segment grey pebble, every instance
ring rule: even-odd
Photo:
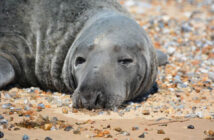
[[[0,138],[3,138],[4,137],[4,133],[0,131]]]
[[[69,131],[73,129],[73,127],[72,126],[68,126],[63,130],[65,131]]]
[[[201,112],[196,112],[196,114],[199,118],[203,118],[203,113]]]
[[[189,23],[183,23],[181,27],[181,31],[186,32],[191,32],[193,29],[190,25]]]
[[[0,120],[0,125],[7,125],[8,123],[9,122],[5,119],[1,119],[3,120]]]
[[[208,72],[208,76],[210,80],[211,79],[214,83],[214,72]]]
[[[45,140],[52,140],[52,138],[48,137],[46,137]]]
[[[0,120],[4,119],[4,118],[0,113]]]
[[[24,135],[22,138],[22,140],[29,140],[30,139],[28,135]]]
[[[126,132],[127,131],[122,131],[121,134],[125,136],[130,136],[130,133]]]
[[[2,105],[2,109],[11,109],[9,108],[13,105],[11,103],[7,103]]]
[[[196,128],[192,125],[188,125],[187,128],[189,129],[193,129]]]
[[[188,114],[184,117],[187,118],[196,118],[198,116],[195,114]]]

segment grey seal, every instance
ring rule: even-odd
[[[0,90],[10,84],[16,83],[24,87],[34,86],[72,94],[73,106],[77,108],[111,108],[120,105],[126,101],[142,96],[152,89],[156,79],[159,65],[163,65],[167,63],[167,56],[160,51],[156,51],[146,33],[135,21],[125,9],[115,0],[25,0],[2,0],[0,7]]]

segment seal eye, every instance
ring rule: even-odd
[[[129,58],[123,58],[125,59],[120,59],[119,58],[118,63],[122,65],[126,65],[126,66],[132,63],[133,61],[133,59]]]
[[[81,57],[77,57],[75,62],[75,66],[77,66],[82,64],[87,60],[85,58]]]

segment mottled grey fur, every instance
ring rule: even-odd
[[[92,19],[96,20],[96,16],[99,17],[100,13],[105,13],[105,11],[129,18],[132,20],[128,12],[117,3],[116,0],[1,0],[0,9],[0,62],[0,88],[1,88],[12,82],[17,83],[22,86],[38,86],[44,89],[50,89],[59,91],[72,93],[78,85],[75,81],[70,64],[70,59],[72,54],[71,50],[74,42],[79,43],[83,40],[77,38],[85,33],[82,31],[85,26],[89,26],[90,22],[94,24],[94,21],[89,21]],[[129,98],[125,99],[131,99],[149,90],[155,82],[157,71],[157,60],[155,52],[150,41],[144,32],[145,43],[147,48],[144,48],[143,56],[146,60],[145,64],[147,69],[146,75],[135,93],[131,94]],[[3,74],[8,70],[9,71],[8,76]],[[5,71],[1,68],[5,66]]]

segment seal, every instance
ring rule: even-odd
[[[167,63],[167,56],[160,51],[156,51],[146,33],[135,21],[125,9],[115,0],[68,0],[2,0],[0,7],[0,89],[10,84],[15,83],[25,87],[34,86],[72,94],[73,106],[77,108],[112,108],[120,105],[124,102],[144,95],[151,90],[156,81],[158,65],[163,65]]]

